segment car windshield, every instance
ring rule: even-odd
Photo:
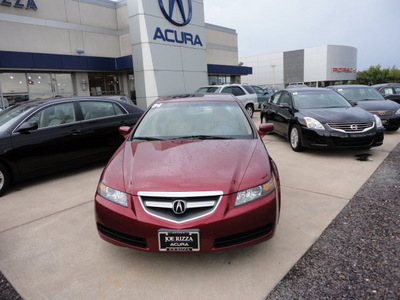
[[[349,102],[341,96],[333,92],[327,92],[323,91],[319,92],[311,91],[306,91],[302,92],[294,92],[293,95],[294,102],[294,106],[299,109],[327,108],[349,107],[351,106]]]
[[[215,93],[218,89],[218,87],[201,87],[203,88],[199,88],[195,93]]]
[[[16,105],[18,106],[14,106],[7,108],[7,109],[0,112],[0,132],[2,132],[8,128],[9,123],[14,121],[14,119],[24,113],[34,109],[37,106],[33,105],[22,105],[20,106]]]
[[[374,100],[384,100],[383,96],[377,91],[373,88],[363,87],[352,87],[350,88],[339,88],[337,91],[347,99],[351,101]]]
[[[133,134],[130,140],[159,140],[192,139],[252,139],[254,135],[250,124],[244,112],[236,102],[218,101],[201,101],[195,102],[183,101],[172,101],[168,102],[162,102],[154,104],[150,110],[145,115]]]

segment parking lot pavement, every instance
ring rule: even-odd
[[[213,299],[264,299],[304,254],[379,166],[400,140],[400,132],[386,134],[384,146],[361,151],[307,151],[299,154],[292,151],[288,142],[273,134],[265,137],[264,141],[280,172],[283,198],[281,217],[275,237],[268,242],[251,247],[234,249],[216,253],[175,255],[147,253],[114,246],[105,242],[98,237],[95,226],[93,196],[103,166],[96,166],[69,173],[20,184],[0,199],[0,269],[21,296],[25,299],[174,299],[178,298]],[[370,153],[371,161],[357,161],[355,154]],[[259,125],[257,112],[253,120]]]

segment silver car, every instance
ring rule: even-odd
[[[258,108],[258,99],[256,93],[251,86],[244,84],[227,84],[225,85],[214,85],[206,86],[199,88],[194,94],[214,93],[225,93],[233,95],[240,100],[246,109],[251,118],[254,112],[255,108]]]

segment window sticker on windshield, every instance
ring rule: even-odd
[[[343,91],[343,89],[338,89],[339,92]]]
[[[162,103],[157,103],[153,105],[152,108],[153,109],[154,108],[158,108],[162,106]]]

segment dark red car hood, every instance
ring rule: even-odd
[[[133,195],[137,195],[141,191],[152,192],[221,191],[225,194],[229,194],[261,184],[269,180],[271,172],[269,158],[261,139],[253,139],[251,140],[208,140],[182,141],[155,141],[125,142],[109,163],[105,177],[102,179],[105,184]]]

